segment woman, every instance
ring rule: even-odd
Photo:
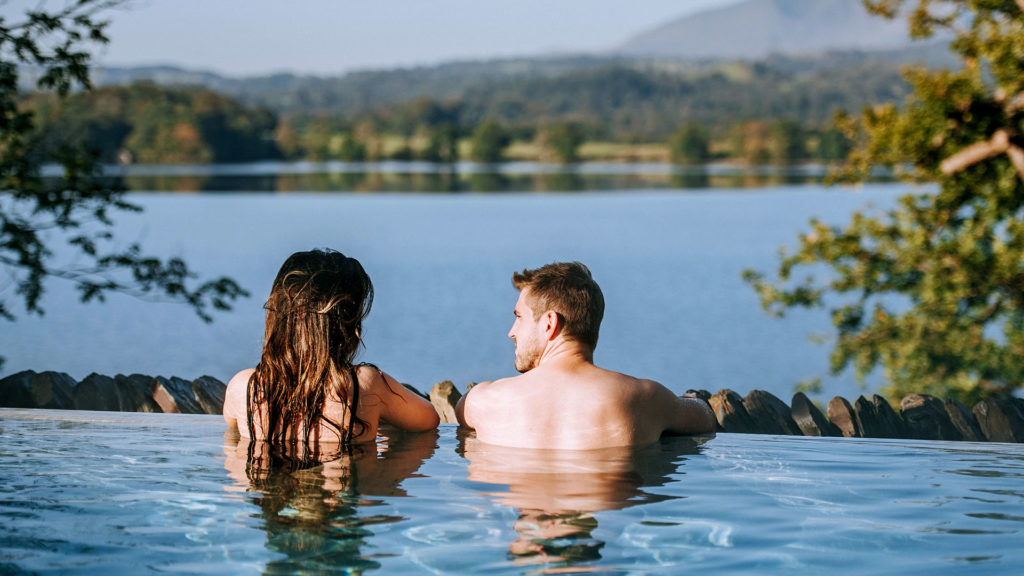
[[[261,359],[256,368],[241,371],[228,383],[223,414],[229,426],[235,426],[243,437],[278,444],[299,444],[316,452],[322,442],[344,446],[375,440],[379,423],[384,422],[405,430],[420,431],[436,428],[440,419],[431,404],[373,365],[352,363],[361,339],[361,322],[370,310],[373,296],[372,283],[358,261],[334,251],[313,251],[296,253],[289,257],[279,271],[266,304],[265,340]]]

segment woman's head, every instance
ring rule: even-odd
[[[343,365],[350,364],[361,341],[362,321],[370,311],[373,298],[373,285],[359,261],[332,250],[313,250],[293,254],[284,262],[275,279],[265,307],[267,311],[266,335],[268,344],[276,337],[284,340],[280,344],[288,344],[297,352],[327,347],[331,357]]]
[[[255,406],[265,408],[266,437],[271,441],[303,439],[306,444],[318,439],[320,423],[326,423],[339,437],[322,441],[343,441],[357,433],[341,423],[329,420],[322,412],[328,398],[348,406],[351,387],[359,385],[351,380],[352,363],[361,341],[362,321],[369,312],[373,297],[372,282],[358,261],[330,249],[294,253],[285,261],[277,275],[266,303],[266,330],[262,356],[250,383],[248,412],[251,433]],[[353,422],[366,427],[357,417]]]

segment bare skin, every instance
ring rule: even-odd
[[[424,431],[436,428],[439,422],[437,413],[429,402],[409,390],[389,375],[379,372],[371,366],[357,366],[356,371],[360,388],[356,416],[367,424],[367,428],[354,438],[355,443],[375,440],[379,423],[386,423],[407,431]],[[255,370],[247,369],[236,374],[229,382],[226,393],[223,414],[229,427],[235,427],[243,438],[249,438],[246,407],[248,381]],[[334,422],[344,423],[348,421],[347,408],[338,398],[328,398],[322,414]],[[329,442],[336,437],[332,427],[322,424],[319,437],[321,441]],[[255,424],[256,439],[264,439],[267,433],[261,426],[261,418],[257,418]]]
[[[516,320],[508,335],[516,343],[516,367],[522,375],[479,384],[463,397],[456,409],[460,424],[476,429],[477,438],[486,443],[515,447],[584,450],[645,444],[655,441],[664,433],[687,434],[712,433],[715,429],[715,418],[707,404],[701,400],[678,397],[659,383],[599,368],[593,364],[593,350],[564,334],[561,316],[550,310],[536,316],[530,306],[529,289],[520,293],[515,309]]]

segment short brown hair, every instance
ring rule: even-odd
[[[600,288],[594,280],[588,268],[580,262],[562,263],[556,262],[533,270],[527,269],[513,274],[512,281],[514,286],[521,291],[529,289],[528,301],[536,317],[549,311],[554,311],[560,315],[564,322],[566,335],[593,350],[596,346],[604,310],[604,299]]]

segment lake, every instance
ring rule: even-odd
[[[583,166],[568,174],[514,165],[496,173],[462,168],[454,175],[412,164],[375,173],[348,166],[287,165],[134,168],[124,175],[144,213],[116,216],[119,246],[138,240],[152,253],[183,257],[204,275],[231,275],[253,294],[207,325],[182,306],[113,295],[103,304],[79,305],[74,292],[56,280],[48,284],[43,318],[22,315],[0,333],[5,375],[25,369],[65,371],[78,380],[89,374],[139,373],[194,378],[206,373],[224,381],[258,361],[263,329],[262,303],[280,263],[294,251],[326,246],[360,259],[375,284],[376,300],[364,327],[366,347],[359,360],[374,362],[399,379],[425,390],[442,379],[459,385],[513,375],[513,345],[507,335],[517,294],[510,282],[512,271],[566,259],[587,263],[605,293],[607,308],[595,359],[603,366],[660,381],[679,393],[691,388],[769,391],[788,401],[796,382],[824,375],[821,400],[839,394],[852,398],[863,392],[851,376],[827,377],[827,348],[808,341],[812,334],[830,332],[826,311],[797,312],[780,321],[763,314],[752,289],[740,280],[744,268],[772,271],[781,245],[792,245],[811,217],[842,224],[856,210],[889,205],[910,187],[881,182],[854,188],[826,188],[813,171],[731,173],[725,170],[678,171],[655,165],[640,169]],[[474,187],[473,176],[498,178],[497,193]],[[457,182],[454,188],[429,184],[447,176]],[[570,178],[552,185],[546,177]],[[700,179],[687,188],[686,175]]]

